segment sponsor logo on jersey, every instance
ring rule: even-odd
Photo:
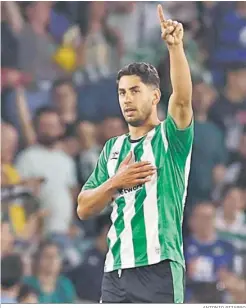
[[[119,190],[119,194],[121,195],[129,193],[134,192],[142,188],[143,186],[143,184],[141,184],[134,186],[135,187],[121,189]]]
[[[112,160],[117,160],[119,157],[119,152],[117,151],[115,152],[113,152],[110,158]]]

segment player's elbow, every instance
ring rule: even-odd
[[[85,199],[84,194],[85,193],[81,192],[78,197],[77,213],[78,217],[82,220],[86,220],[90,218],[91,216],[90,209],[89,211],[89,206],[87,206],[87,203]]]

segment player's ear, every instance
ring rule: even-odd
[[[161,96],[161,92],[159,88],[155,88],[153,91],[153,102],[152,100],[153,105],[157,105],[159,103]]]

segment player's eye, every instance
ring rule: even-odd
[[[135,89],[131,91],[134,95],[135,94],[141,91]]]
[[[123,92],[119,92],[119,96],[123,96],[122,97],[126,94]]]

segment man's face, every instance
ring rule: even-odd
[[[214,89],[213,89],[208,85],[203,82],[194,85],[193,90],[192,101],[193,99],[193,105],[195,112],[200,113],[207,113],[209,109],[215,100],[216,96],[216,93]]]
[[[214,231],[215,225],[214,219],[215,215],[215,210],[212,204],[208,203],[209,204],[201,204],[199,205],[195,208],[191,217],[190,224],[192,232],[196,235],[201,235],[205,236],[206,234],[210,234]]]
[[[244,205],[243,195],[241,190],[237,188],[233,188],[229,190],[225,197],[223,201],[223,208],[225,212],[228,216],[234,217],[236,213],[242,209]]]
[[[77,130],[78,135],[80,143],[81,143],[82,147],[86,147],[96,143],[96,139],[97,135],[96,126],[92,123],[87,121],[83,121],[78,125]]]
[[[76,108],[76,104],[77,96],[75,91],[71,85],[69,84],[63,84],[55,88],[54,95],[54,100],[56,107],[57,108],[59,112],[63,112],[72,108]]]
[[[230,72],[229,75],[229,80],[231,87],[235,88],[235,89],[241,93],[246,97],[246,86],[245,88],[246,80],[246,69],[244,68],[241,69],[233,72]]]
[[[43,273],[47,273],[49,275],[53,274],[54,275],[58,275],[60,271],[61,267],[61,259],[60,257],[58,248],[54,245],[50,245],[50,246],[45,247],[41,254],[39,264],[39,271]]]
[[[139,77],[135,75],[129,76],[124,76],[119,80],[118,89],[118,93],[120,106],[124,117],[127,123],[132,126],[137,127],[142,126],[151,115],[158,102],[160,98],[159,91],[152,86],[144,84]]]
[[[50,1],[38,1],[36,2],[31,4],[27,9],[27,15],[30,21],[34,20],[34,19],[43,25],[47,25],[49,23],[51,10],[52,6],[52,2]]]
[[[38,120],[38,125],[37,129],[38,137],[40,143],[45,145],[50,146],[59,140],[61,136],[63,136],[64,132],[64,128],[61,123],[60,119],[58,115],[54,113],[43,113]]]

